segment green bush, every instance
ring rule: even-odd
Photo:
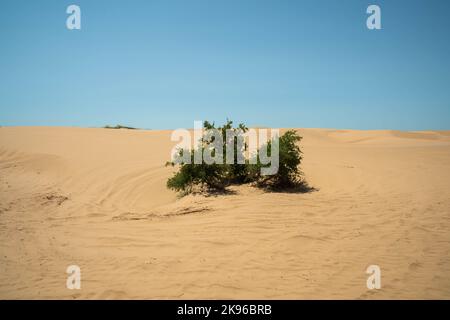
[[[195,186],[203,187],[214,190],[224,190],[228,185],[254,182],[259,187],[279,189],[295,187],[302,182],[299,166],[302,159],[301,151],[297,143],[301,141],[301,137],[293,130],[289,130],[283,135],[279,139],[278,145],[279,149],[279,167],[277,173],[273,175],[263,176],[260,169],[271,165],[263,165],[259,156],[259,149],[256,158],[250,161],[246,158],[243,164],[239,164],[237,160],[239,154],[243,155],[248,148],[246,142],[239,151],[237,139],[233,137],[234,159],[233,164],[226,164],[226,151],[227,141],[226,130],[233,130],[236,134],[248,132],[248,128],[241,123],[236,129],[232,127],[233,122],[229,121],[221,127],[216,128],[215,125],[205,121],[204,124],[204,135],[198,147],[194,150],[179,150],[178,155],[179,159],[183,159],[184,156],[191,160],[190,163],[179,161],[179,171],[174,174],[167,182],[167,187],[176,191],[188,193],[192,191]],[[203,160],[201,164],[194,164],[195,153],[199,153],[203,154],[204,150],[213,147],[214,138],[208,134],[214,130],[217,130],[222,133],[223,145],[222,156],[223,164],[206,164]],[[267,153],[270,157],[275,141],[270,141],[263,147],[267,148]],[[175,166],[175,162],[168,162],[167,165]]]
[[[180,170],[171,178],[167,182],[167,187],[177,191],[190,192],[194,186],[207,187],[208,189],[223,190],[232,183],[240,182],[244,182],[246,173],[245,164],[238,164],[235,160],[233,164],[226,164],[226,130],[233,130],[236,134],[240,131],[245,133],[248,129],[241,123],[237,128],[233,128],[232,121],[227,121],[227,123],[221,127],[216,128],[215,125],[205,121],[203,126],[205,133],[198,148],[194,150],[180,150],[178,155],[181,160],[186,152],[191,163],[180,163]],[[203,154],[204,150],[213,146],[214,138],[208,136],[208,132],[212,132],[214,130],[221,132],[223,141],[222,160],[223,164],[206,164],[204,161],[200,164],[194,164],[195,153],[199,153]],[[236,161],[238,152],[237,148],[238,146],[236,139],[233,145],[235,149],[234,155]],[[175,162],[169,162],[168,165],[174,166]]]
[[[255,176],[259,186],[277,189],[290,188],[295,188],[303,183],[302,177],[302,173],[299,167],[302,159],[302,153],[298,144],[302,139],[295,130],[289,130],[282,135],[279,139],[278,145],[279,149],[279,165],[277,173],[273,175],[263,176],[260,175],[260,169],[265,166],[260,164],[259,157],[256,165],[251,168],[250,172],[253,177]],[[268,154],[271,154],[273,141],[269,141],[267,145]]]
[[[113,126],[107,125],[103,127],[106,129],[125,129],[136,130],[137,128],[126,126],[124,126],[119,124],[115,126]]]

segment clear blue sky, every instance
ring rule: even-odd
[[[303,127],[422,130],[427,129],[450,129],[450,0],[341,0],[274,1],[254,0],[190,0],[176,1],[62,0],[46,1],[2,0],[0,4],[0,125],[34,125],[97,126],[121,124],[154,129],[192,127],[194,120],[214,120],[220,123],[228,117],[238,122],[275,127]],[[369,4],[378,4],[382,11],[382,31],[369,31],[366,27],[366,9]],[[66,7],[71,4],[80,5],[82,13],[82,30],[66,30]]]

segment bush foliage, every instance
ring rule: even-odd
[[[236,138],[233,138],[234,158],[233,164],[226,164],[227,130],[231,130],[237,135],[247,132],[248,128],[242,123],[234,129],[232,121],[227,121],[226,125],[216,128],[214,124],[204,121],[204,133],[198,148],[179,150],[177,156],[181,159],[191,159],[190,163],[178,161],[179,170],[167,181],[167,188],[186,193],[193,191],[194,187],[206,188],[212,190],[222,191],[231,184],[254,183],[259,187],[275,189],[294,188],[302,184],[302,173],[299,168],[302,158],[302,153],[298,144],[302,138],[293,130],[286,131],[278,140],[279,156],[279,167],[277,173],[265,176],[261,174],[261,169],[270,166],[270,164],[263,165],[259,156],[259,149],[252,162],[247,159],[240,165],[237,160],[239,153],[243,154],[248,150],[248,146],[245,142],[240,151]],[[215,130],[222,133],[223,150],[217,156],[223,158],[223,164],[214,163],[209,165],[203,161],[199,164],[195,164],[196,153],[202,153],[206,150],[213,147],[214,138],[209,133]],[[269,141],[261,148],[267,148],[267,153],[270,157],[275,141]],[[165,165],[178,165],[174,162],[169,162]],[[213,150],[211,155],[216,157]]]

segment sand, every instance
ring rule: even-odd
[[[164,186],[173,169],[164,166],[174,143],[170,141],[170,131],[125,130],[55,127],[0,127],[0,299],[127,299],[195,299],[199,298],[264,299],[351,299],[450,298],[450,132],[353,131],[349,130],[300,129],[304,159],[302,169],[309,184],[318,190],[310,193],[267,193],[249,186],[232,187],[230,194],[213,196],[192,195],[181,198]],[[81,290],[66,289],[66,267],[73,264],[81,267]],[[368,265],[380,265],[382,286],[381,290],[368,290],[366,285]]]

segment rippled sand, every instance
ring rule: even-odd
[[[349,130],[300,129],[304,159],[302,168],[308,181],[317,191],[302,194],[288,193],[266,193],[249,186],[233,187],[228,195],[208,196],[192,195],[180,199],[164,186],[173,169],[164,167],[174,143],[170,141],[170,131],[117,130],[56,127],[1,127],[0,136],[0,298],[52,298],[77,299],[234,298],[300,299],[359,298],[450,298],[450,132],[353,131]],[[82,274],[82,290],[67,290],[65,269],[72,264],[80,266]],[[382,290],[367,290],[365,269],[372,264],[381,266]]]

